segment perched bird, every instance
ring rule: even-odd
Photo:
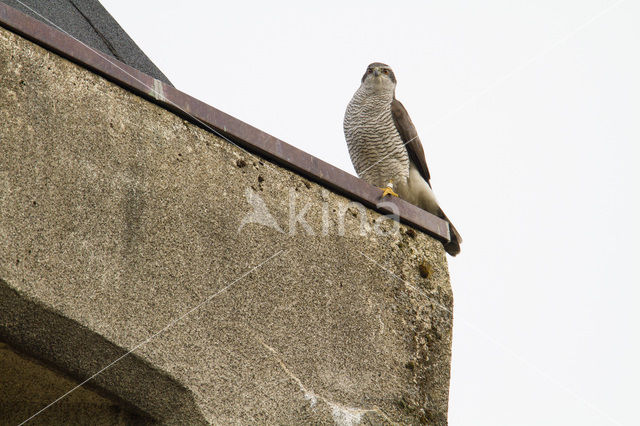
[[[430,184],[430,175],[427,166],[423,148],[414,126],[405,108],[395,97],[396,79],[394,73],[388,65],[376,62],[369,65],[361,80],[361,84],[348,105],[344,116],[344,130],[350,156],[358,176],[371,184],[384,190],[382,196],[391,195],[397,196],[447,221],[450,228],[450,242],[444,244],[445,251],[455,257],[459,252],[462,239],[457,231],[438,204]]]

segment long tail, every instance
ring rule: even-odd
[[[462,238],[454,226],[451,221],[440,208],[438,216],[445,220],[449,223],[450,233],[450,241],[443,244],[445,250],[449,255],[454,256],[460,253],[460,245],[463,241]]]

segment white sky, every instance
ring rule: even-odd
[[[436,196],[463,236],[462,254],[449,261],[455,300],[453,359],[449,417],[451,425],[571,425],[640,424],[637,406],[640,351],[638,325],[640,233],[639,171],[635,168],[640,156],[640,3],[636,1],[557,1],[286,2],[278,1],[246,2],[101,0],[104,5],[177,88],[353,174],[342,130],[343,113],[368,63],[379,60],[392,66],[398,79],[397,97],[407,108],[422,138]]]

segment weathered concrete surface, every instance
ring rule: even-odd
[[[81,382],[103,370],[89,382],[104,395],[124,402],[162,423],[266,423],[271,424],[446,423],[450,360],[452,301],[445,256],[441,243],[401,224],[398,232],[360,234],[361,218],[369,229],[380,216],[371,210],[351,208],[344,217],[344,235],[340,235],[339,214],[349,201],[289,171],[254,156],[99,77],[0,28],[0,340]],[[306,228],[299,223],[291,229],[290,200],[295,200],[295,218],[306,205]],[[397,223],[384,219],[381,228],[390,231]],[[264,223],[245,223],[251,212]],[[259,215],[261,202],[272,216]]]
[[[2,392],[0,400],[0,417],[2,425],[17,425],[77,385],[75,381],[41,364],[35,360],[18,353],[6,344],[0,343],[0,388]],[[47,425],[66,424],[115,425],[148,424],[153,420],[132,412],[121,405],[85,387],[81,387],[33,419],[29,424]]]

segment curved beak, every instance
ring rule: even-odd
[[[377,68],[375,68],[374,71],[374,75],[375,77],[379,77],[380,75],[381,74],[379,69]]]

